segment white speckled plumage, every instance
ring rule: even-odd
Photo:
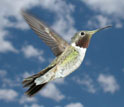
[[[56,72],[55,78],[59,78],[64,77],[68,75],[77,69],[81,64],[84,58],[86,52],[86,48],[81,48],[75,45],[75,43],[72,43],[71,46],[73,46],[79,54],[78,55],[76,59],[72,61],[71,60],[69,64],[66,64],[68,65],[64,67],[60,65],[58,68],[58,72]]]
[[[77,69],[81,64],[84,58],[86,52],[86,48],[81,48],[75,45],[75,43],[72,43],[71,46],[73,46],[78,53],[78,54],[75,60],[71,61],[69,62],[71,63],[69,63],[65,66],[64,67],[60,64],[57,65],[52,69],[44,75],[40,77],[35,80],[36,85],[42,84],[54,79],[59,78],[65,77]],[[54,70],[58,70],[54,72],[53,73]]]

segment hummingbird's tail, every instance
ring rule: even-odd
[[[43,84],[36,85],[35,80],[41,76],[42,76],[46,73],[55,66],[51,66],[47,68],[42,70],[42,71],[36,74],[24,79],[22,83],[23,85],[23,87],[29,87],[29,89],[24,93],[30,97],[32,97],[34,95],[44,87],[47,83],[43,83]]]

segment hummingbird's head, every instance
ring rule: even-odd
[[[100,31],[106,28],[108,28],[112,26],[108,26],[94,30],[90,31],[81,31],[77,33],[76,33],[74,37],[72,37],[72,43],[75,43],[75,45],[83,48],[88,48],[88,46],[90,42],[92,35],[96,34],[95,33]]]

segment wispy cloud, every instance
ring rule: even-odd
[[[94,27],[99,27],[97,26],[101,27],[104,27],[106,25],[111,25],[112,22],[111,21],[108,17],[101,15],[97,15],[93,17],[88,21],[88,26],[91,27],[91,26]]]
[[[9,34],[7,31],[0,29],[0,53],[4,53],[10,51],[16,53],[18,53],[18,50],[14,48],[14,47],[11,42],[10,43],[7,39],[6,41],[6,38]]]
[[[0,100],[3,100],[8,102],[9,101],[16,101],[16,99],[18,95],[18,94],[15,90],[11,89],[0,89]]]
[[[22,48],[22,52],[23,52],[26,58],[33,58],[33,57],[38,59],[39,61],[43,62],[44,60],[43,55],[43,51],[36,48],[33,48],[35,47],[31,45],[27,45]]]
[[[98,78],[98,81],[102,88],[103,88],[104,92],[107,92],[114,93],[119,90],[119,86],[115,78],[113,77],[115,76],[110,75],[100,74]]]
[[[20,13],[20,10],[24,8],[29,9],[40,4],[41,0],[33,1],[35,0],[25,0],[27,1],[23,0],[19,1],[15,0],[12,1],[14,2],[9,2],[9,0],[3,1],[5,0],[1,0],[0,3],[0,8],[1,6],[2,10],[0,10],[0,16],[1,22],[2,22],[0,27],[2,28],[9,27],[20,28],[22,29],[27,28],[27,25],[25,24],[23,19]],[[8,18],[11,17],[12,17],[17,21],[12,21]]]
[[[110,24],[110,23],[115,24],[115,27],[120,28],[122,28],[123,25],[122,22],[124,19],[124,17],[123,12],[124,8],[123,4],[124,6],[124,1],[122,0],[117,0],[119,1],[115,0],[111,0],[107,1],[103,0],[80,0],[85,3],[88,7],[97,12],[97,15],[96,15],[90,19],[89,24],[90,22],[90,25],[94,27],[94,23],[95,24],[98,26]],[[95,20],[95,22],[92,21]]]
[[[88,1],[82,0],[84,2],[88,5],[91,6],[89,7],[97,11],[101,11],[102,13],[110,15],[110,14],[116,17],[123,17],[124,15],[122,14],[123,12],[124,7],[123,4],[124,6],[124,1],[122,0],[117,0],[119,1],[115,0],[108,0],[110,1],[100,0],[101,1],[97,0],[86,0]]]
[[[21,16],[20,11],[23,8],[30,8],[34,6],[39,5],[39,1],[29,0],[24,1],[24,0],[19,1],[17,0],[13,0],[13,2],[11,2],[8,0],[4,1],[6,0],[1,0],[0,3],[1,10],[0,11],[0,22],[1,20],[0,26],[1,24],[0,29],[1,29],[0,32],[0,52],[4,53],[10,51],[16,53],[18,52],[10,41],[6,40],[7,36],[13,36],[11,35],[10,35],[8,30],[7,30],[4,28],[10,27],[24,29],[28,28],[27,24],[26,24]],[[10,18],[11,17],[12,17],[16,20],[15,21],[11,21]]]
[[[24,72],[22,75],[22,77],[23,79],[28,77],[34,74],[30,72],[31,73],[27,72]]]
[[[41,95],[47,98],[49,98],[59,102],[60,101],[64,99],[65,98],[65,94],[64,96],[56,86],[55,84],[51,83],[49,83],[40,93]]]
[[[43,105],[39,105],[35,103],[31,105],[27,105],[27,104],[23,106],[26,107],[45,107]]]
[[[84,107],[82,103],[78,102],[74,103],[71,103],[65,106],[66,107]]]
[[[0,70],[1,83],[1,87],[6,88],[12,87],[10,88],[15,87],[21,86],[20,85],[19,81],[20,82],[18,79],[20,78],[15,78],[14,80],[12,79],[8,76],[8,72],[7,71],[2,69],[3,70]]]
[[[66,83],[64,78],[58,78],[60,79],[55,79],[53,82],[57,84],[65,84]]]
[[[22,96],[19,101],[20,104],[33,103],[37,102],[37,99],[34,97],[28,98],[30,97],[24,96]]]
[[[78,77],[74,77],[73,79],[80,85],[84,88],[82,89],[84,89],[90,93],[95,93],[96,92],[96,88],[95,88],[93,80],[87,75],[85,75],[82,79]]]
[[[2,70],[1,68],[0,73],[0,77],[5,77],[7,73],[7,71],[6,70]]]
[[[5,87],[16,87],[20,86],[20,81],[17,80],[17,78],[13,80],[11,78],[7,77],[6,77],[2,79],[2,85],[0,86]]]

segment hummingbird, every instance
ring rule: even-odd
[[[23,85],[23,87],[29,87],[29,89],[24,93],[28,96],[31,97],[41,90],[43,87],[51,81],[59,78],[63,78],[67,76],[73,72],[80,66],[83,61],[88,47],[91,39],[94,34],[106,28],[112,27],[110,26],[105,26],[105,27],[90,31],[83,31],[83,30],[76,33],[71,39],[71,43],[69,43],[60,36],[53,30],[37,18],[27,12],[23,11],[22,10],[22,15],[31,28],[41,39],[41,40],[49,46],[53,53],[56,57],[48,66],[36,74],[33,75],[24,79],[22,83]]]

